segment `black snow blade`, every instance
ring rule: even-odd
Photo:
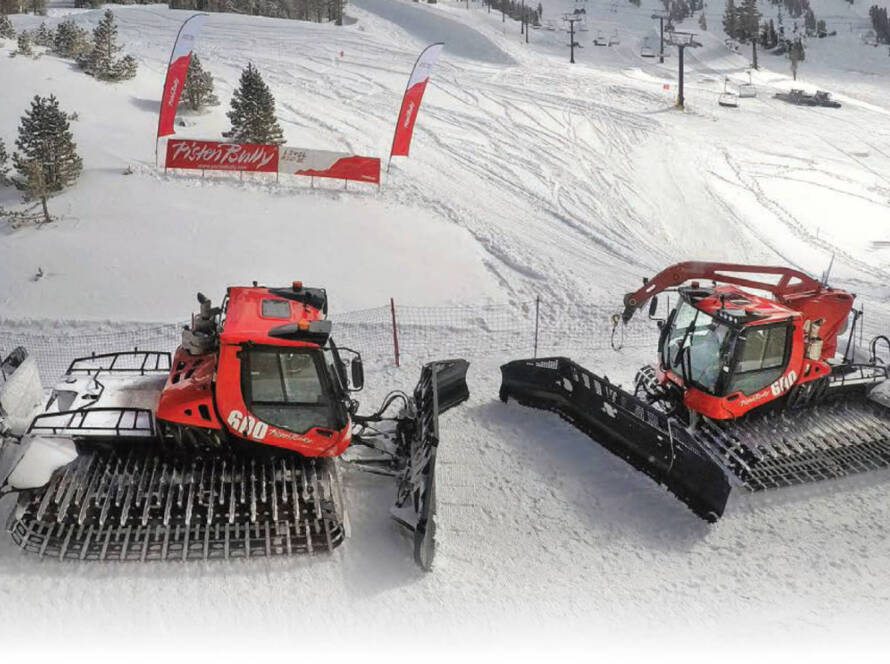
[[[674,420],[611,383],[564,357],[512,361],[502,366],[501,400],[505,402],[511,397],[523,405],[554,411],[610,451],[665,486],[701,518],[712,523],[722,516],[731,488],[723,469],[699,446],[693,436]]]
[[[433,371],[436,386],[438,409],[438,413],[441,414],[469,399],[469,391],[466,381],[466,376],[469,365],[468,361],[461,359],[436,361],[428,366]]]
[[[414,394],[416,409],[416,424],[409,442],[407,462],[400,478],[396,501],[391,510],[394,519],[414,533],[414,561],[425,571],[431,570],[435,553],[436,509],[435,469],[439,437],[438,415],[458,405],[470,397],[466,381],[466,374],[469,364],[465,359],[434,361],[424,366]]]

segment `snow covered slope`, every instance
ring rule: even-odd
[[[406,77],[422,45],[433,38],[449,44],[424,99],[410,159],[397,159],[381,189],[324,183],[166,173],[155,169],[152,137],[164,68],[179,23],[188,14],[157,6],[115,7],[123,43],[141,62],[136,80],[102,85],[49,54],[36,61],[5,57],[12,45],[0,48],[0,132],[9,146],[31,95],[56,93],[63,108],[81,115],[72,126],[86,165],[79,184],[50,202],[60,221],[42,229],[0,229],[0,318],[78,318],[176,321],[191,309],[195,290],[216,294],[233,282],[303,280],[328,287],[336,310],[381,305],[388,295],[413,304],[524,302],[535,295],[569,304],[618,304],[620,294],[669,262],[694,258],[789,264],[818,274],[835,252],[834,282],[857,291],[869,309],[881,308],[890,293],[890,248],[872,242],[890,239],[890,99],[885,95],[890,76],[877,59],[860,75],[850,75],[862,46],[848,37],[838,58],[813,46],[801,70],[801,87],[827,87],[845,104],[841,110],[795,108],[771,97],[792,85],[785,61],[765,57],[753,77],[759,96],[729,110],[715,104],[725,76],[747,81],[747,58],[728,52],[717,33],[719,7],[700,50],[689,55],[687,112],[673,110],[676,56],[661,65],[638,56],[642,37],[652,33],[651,2],[638,9],[606,1],[585,3],[591,25],[576,66],[568,65],[564,34],[536,29],[528,46],[520,42],[518,26],[475,4],[416,5],[398,0],[358,0],[347,10],[357,21],[344,28],[232,15],[210,15],[197,48],[224,104],[178,130],[182,136],[214,137],[227,127],[224,111],[242,65],[254,61],[273,89],[289,144],[386,156]],[[406,640],[419,649],[466,649],[502,644],[585,648],[610,645],[768,647],[806,639],[813,649],[842,644],[886,646],[889,484],[886,473],[734,502],[722,522],[708,527],[652,483],[555,418],[496,401],[499,363],[512,355],[480,349],[471,359],[471,401],[444,417],[440,466],[440,556],[432,576],[414,571],[407,545],[385,513],[393,488],[372,478],[349,475],[348,492],[354,527],[352,540],[332,557],[194,565],[70,565],[22,557],[6,539],[0,540],[0,626],[4,644],[62,646],[84,636],[183,653],[212,637],[235,649],[254,645],[326,651],[335,644],[361,651]],[[381,363],[367,367],[369,408],[389,388],[411,386],[416,379],[416,357],[398,371]],[[587,365],[626,381],[649,352],[579,356]],[[620,31],[620,46],[593,48],[594,18]],[[546,3],[545,19],[574,4]],[[94,25],[100,13],[86,10],[74,20]],[[0,205],[13,205],[18,193],[0,189]],[[17,16],[15,27],[36,26],[36,18]]]

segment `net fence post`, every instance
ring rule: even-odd
[[[399,368],[400,364],[399,349],[396,316],[394,303],[394,299],[390,297],[390,308],[392,324],[392,333],[394,353],[395,366]]]
[[[536,294],[535,305],[535,318],[534,341],[534,351],[533,356],[536,360],[538,349],[539,323],[539,314],[540,296]]]

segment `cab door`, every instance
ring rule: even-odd
[[[776,324],[750,326],[741,332],[737,341],[733,368],[726,386],[725,394],[730,395],[737,393],[747,396],[753,395],[768,387],[780,379],[788,368],[791,348],[791,335],[792,327],[788,321]]]

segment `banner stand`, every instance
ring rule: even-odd
[[[187,73],[195,41],[200,29],[210,14],[204,13],[198,13],[192,15],[185,20],[180,27],[169,58],[159,108],[158,123],[155,146],[155,163],[158,168],[158,143],[160,137],[174,134],[174,122],[179,100]]]
[[[430,77],[431,71],[438,59],[444,47],[444,43],[440,42],[429,45],[421,52],[416,61],[408,80],[396,124],[386,173],[389,173],[393,156],[408,156],[414,127],[425,89]]]

